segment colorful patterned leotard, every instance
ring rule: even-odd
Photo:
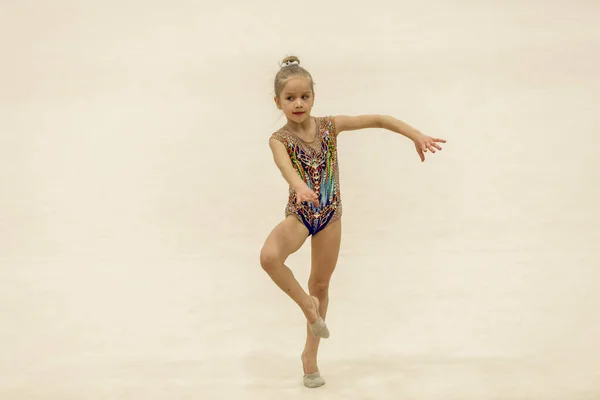
[[[289,188],[289,197],[285,212],[286,217],[294,214],[307,228],[310,234],[314,235],[323,229],[330,223],[340,218],[342,213],[339,179],[337,145],[337,135],[334,117],[315,117],[317,129],[317,138],[312,145],[301,139],[296,135],[282,128],[271,136],[283,143],[297,172],[310,189],[318,195],[319,206],[317,207],[311,202],[296,204],[296,194],[293,188]]]

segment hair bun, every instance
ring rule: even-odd
[[[300,61],[298,57],[294,56],[289,56],[285,58],[280,62],[280,68],[283,68],[292,65],[299,65],[300,63]]]

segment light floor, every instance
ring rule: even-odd
[[[600,164],[598,160],[600,115],[600,4],[596,1],[436,1],[313,2],[73,1],[18,1],[0,3],[0,141],[0,400],[280,400],[284,399],[395,400],[600,400]],[[338,144],[344,206],[342,251],[330,286],[329,339],[322,341],[319,364],[327,385],[315,390],[303,388],[300,358],[305,336],[304,316],[260,268],[258,255],[266,235],[282,217],[288,190],[271,157],[266,138],[285,122],[271,100],[277,62],[290,53],[298,56],[317,82],[314,115],[379,113],[394,116],[449,142],[422,165],[409,140],[382,130],[341,133]],[[309,243],[288,260],[298,279],[305,285],[310,267]]]

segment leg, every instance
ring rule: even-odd
[[[293,216],[289,216],[276,226],[269,235],[266,240],[260,254],[260,262],[262,267],[276,284],[282,290],[297,304],[299,305],[309,323],[314,323],[318,318],[316,310],[310,297],[302,288],[295,278],[292,272],[284,263],[288,256],[298,250],[305,241],[309,233],[307,229],[298,219]]]
[[[308,286],[310,295],[317,297],[321,303],[319,309],[322,319],[326,318],[329,301],[328,289],[330,280],[337,263],[341,241],[341,218],[333,222],[320,232],[313,236],[311,246],[311,259],[312,263]],[[307,336],[304,350],[302,354],[303,365],[305,374],[313,373],[318,371],[317,360],[317,354],[320,341],[320,338],[313,336],[307,328]]]

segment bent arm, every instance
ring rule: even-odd
[[[291,187],[295,189],[305,184],[297,172],[292,163],[285,147],[281,142],[274,138],[270,138],[269,143],[273,156],[274,161],[284,178]]]

